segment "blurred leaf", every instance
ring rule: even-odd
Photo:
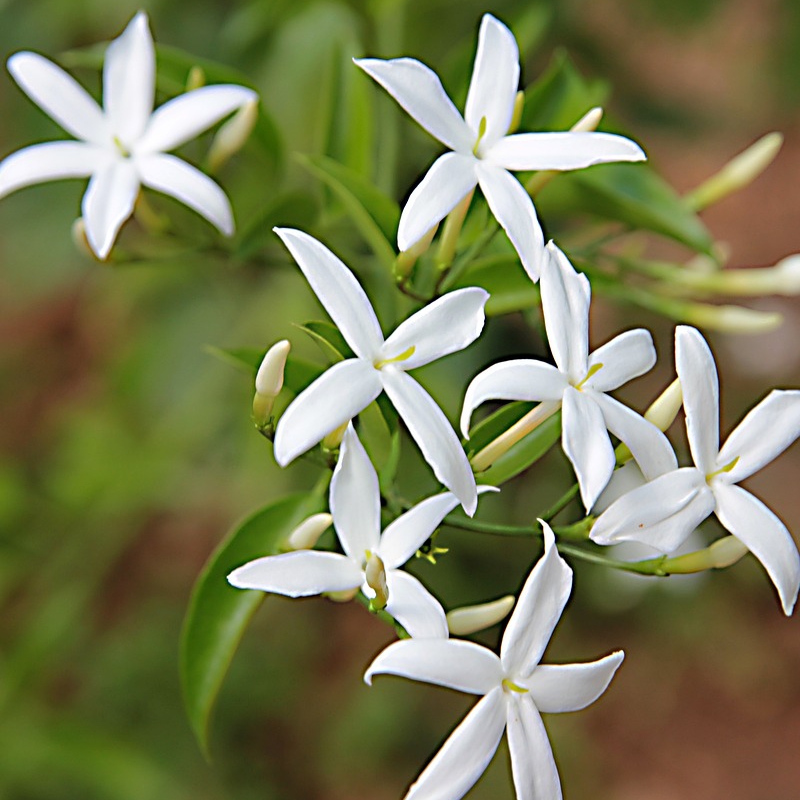
[[[338,329],[333,324],[323,321],[311,321],[297,327],[309,335],[320,347],[331,363],[355,357],[353,352]]]
[[[205,755],[209,755],[208,733],[211,713],[224,678],[250,619],[265,597],[263,592],[235,589],[227,583],[226,577],[233,569],[258,557],[276,554],[285,538],[302,520],[322,508],[321,499],[316,495],[306,493],[287,497],[268,505],[255,513],[235,528],[212,555],[195,584],[182,631],[180,650],[181,675],[186,709],[192,729]]]
[[[391,243],[394,238],[400,214],[397,204],[359,174],[324,156],[298,156],[299,162],[310,172],[322,181],[336,194],[356,228],[381,262],[389,269],[393,266],[396,255]]]
[[[542,457],[561,439],[561,416],[560,412],[546,420],[530,433],[514,445],[488,468],[475,476],[479,483],[484,484],[498,486],[516,476],[527,469]]]
[[[250,258],[265,247],[276,243],[276,237],[273,231],[274,227],[290,227],[304,229],[310,227],[318,215],[318,204],[314,198],[306,193],[295,190],[279,195],[266,205],[263,209],[246,227],[242,232],[236,254],[241,259]]]
[[[359,436],[376,469],[380,473],[391,458],[393,438],[392,433],[382,412],[377,402],[373,401],[359,415]]]
[[[266,351],[265,349],[243,347],[242,348],[225,349],[207,345],[206,351],[210,354],[238,369],[249,374],[253,381]],[[324,371],[320,366],[290,354],[287,360],[284,375],[284,386],[297,395],[318,377]]]
[[[713,240],[705,227],[695,213],[691,211],[672,188],[646,164],[636,163],[600,164],[574,173],[561,174],[537,196],[537,206],[543,215],[587,212],[603,218],[624,223],[632,228],[648,230],[678,241],[696,251],[713,255]]]
[[[525,103],[520,127],[520,131],[566,131],[579,120],[587,111],[596,106],[602,106],[607,100],[610,89],[608,82],[600,80],[589,81],[583,77],[573,63],[566,51],[559,50],[554,55],[546,72],[525,90]]]
[[[485,308],[487,316],[494,316],[537,307],[541,304],[539,290],[522,268],[515,253],[506,255],[495,255],[476,260],[464,274],[457,281],[454,288],[479,286],[491,293]]]

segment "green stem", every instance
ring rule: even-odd
[[[545,521],[549,523],[558,513],[560,513],[579,492],[579,484],[577,483],[572,486],[550,507],[544,512],[537,516]]]

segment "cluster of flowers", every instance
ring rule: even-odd
[[[296,597],[325,594],[347,599],[362,591],[373,609],[387,612],[409,636],[388,646],[368,667],[364,680],[387,673],[437,684],[482,697],[409,790],[407,798],[461,798],[481,776],[506,730],[518,798],[559,798],[561,793],[555,761],[539,714],[582,709],[604,692],[624,656],[620,651],[592,663],[542,666],[539,661],[572,590],[572,572],[558,553],[552,529],[543,521],[544,553],[524,584],[502,640],[500,655],[469,641],[452,638],[443,606],[417,579],[401,569],[458,504],[472,517],[480,494],[498,489],[479,485],[457,434],[436,402],[407,372],[470,345],[482,332],[487,291],[476,286],[447,293],[416,312],[386,338],[370,302],[354,274],[325,246],[301,230],[275,229],[355,355],[334,365],[295,398],[276,424],[274,443],[275,460],[283,467],[337,429],[343,431],[329,496],[330,513],[293,535],[290,552],[260,558],[236,569],[228,578],[234,586]],[[663,430],[607,394],[652,368],[657,357],[649,331],[627,331],[590,354],[588,344],[590,285],[553,242],[546,245],[530,196],[510,171],[579,169],[596,163],[643,160],[641,148],[624,137],[590,130],[514,134],[520,58],[511,31],[488,14],[481,24],[475,64],[463,118],[448,98],[436,74],[415,59],[358,60],[357,65],[383,86],[416,121],[452,150],[439,158],[410,196],[399,221],[398,248],[405,252],[422,240],[478,186],[533,282],[539,282],[547,337],[555,365],[526,358],[496,363],[481,373],[467,386],[460,429],[468,439],[473,410],[488,400],[534,401],[527,431],[561,410],[563,450],[574,468],[586,513],[592,512],[615,473],[618,460],[609,433],[624,443],[637,466],[639,486],[618,498],[594,521],[589,538],[602,545],[638,540],[666,554],[675,550],[713,512],[740,545],[758,558],[777,589],[784,612],[791,614],[800,586],[800,556],[788,530],[759,500],[737,485],[782,452],[800,435],[800,391],[774,391],[750,412],[720,449],[718,378],[712,354],[698,330],[683,326],[676,330],[676,367],[694,466],[682,469]],[[234,229],[230,206],[222,190],[204,174],[167,152],[257,98],[251,90],[236,86],[210,86],[191,91],[153,111],[155,59],[146,16],[141,12],[105,53],[103,109],[68,75],[41,56],[20,52],[8,67],[23,90],[79,141],[44,143],[15,153],[0,164],[0,195],[42,180],[92,176],[82,204],[87,241],[99,258],[107,257],[121,226],[132,212],[142,184],[179,198],[228,235]],[[381,530],[381,497],[377,474],[351,421],[384,391],[446,491],[423,500]],[[282,342],[267,353],[256,380],[257,395],[269,409],[280,388],[288,346]],[[318,536],[332,521],[343,553],[313,549]]]

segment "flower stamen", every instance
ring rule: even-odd
[[[529,690],[516,684],[506,677],[502,682],[502,686],[505,691],[509,692],[513,692],[521,694],[528,693]]]
[[[738,456],[721,468],[713,472],[706,475],[705,479],[707,482],[718,475],[732,471],[738,462],[740,458]]]
[[[415,352],[416,348],[413,345],[400,354],[394,357],[374,362],[374,366],[376,369],[380,369],[389,364],[403,362],[410,358]]]
[[[586,375],[577,386],[573,387],[580,391],[582,390],[582,388],[590,378],[594,376],[604,365],[601,363],[597,363],[592,366],[588,371]]]

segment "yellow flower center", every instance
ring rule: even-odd
[[[394,357],[374,362],[374,366],[376,369],[380,369],[389,364],[402,362],[410,358],[415,353],[415,346],[411,346],[402,353]]]

